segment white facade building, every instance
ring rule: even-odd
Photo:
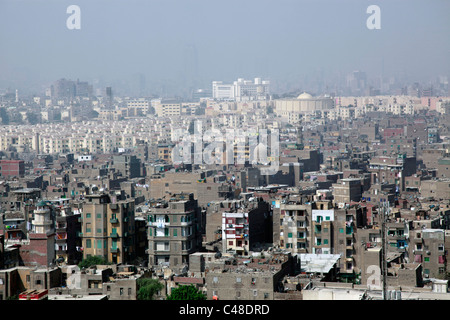
[[[254,81],[240,78],[238,80],[233,82],[233,84],[225,84],[221,81],[212,81],[212,95],[214,99],[223,100],[245,101],[258,100],[266,100],[270,93],[270,82],[259,78],[255,78]]]

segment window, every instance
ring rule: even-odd
[[[91,239],[87,239],[86,242],[86,248],[91,248],[92,243],[91,245]]]
[[[241,280],[243,280],[239,277],[237,277],[236,280],[237,283],[241,283]]]
[[[100,213],[99,213],[96,215],[97,219],[101,219],[102,217]]]
[[[86,213],[86,218],[91,218],[91,213]]]
[[[340,228],[339,231],[339,233],[344,233],[344,229],[342,228]]]
[[[288,233],[288,238],[292,238],[292,233]]]
[[[428,257],[424,257],[424,261],[427,262],[431,261],[430,260],[430,258]]]

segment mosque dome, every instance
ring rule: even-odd
[[[309,94],[305,92],[304,92],[298,96],[297,99],[304,100],[313,99],[312,95]]]

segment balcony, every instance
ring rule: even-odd
[[[111,247],[110,250],[111,253],[119,253],[119,248],[115,247],[116,248]]]
[[[117,233],[111,233],[110,236],[112,238],[119,238],[119,234]]]
[[[110,221],[110,223],[115,224],[119,222],[117,218],[111,218]]]

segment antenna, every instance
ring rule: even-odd
[[[386,201],[381,203],[380,207],[382,215],[382,226],[381,230],[382,242],[382,263],[381,267],[382,271],[382,290],[383,300],[389,300],[387,293],[387,257],[386,234],[386,224],[389,211],[389,203],[390,202]]]

